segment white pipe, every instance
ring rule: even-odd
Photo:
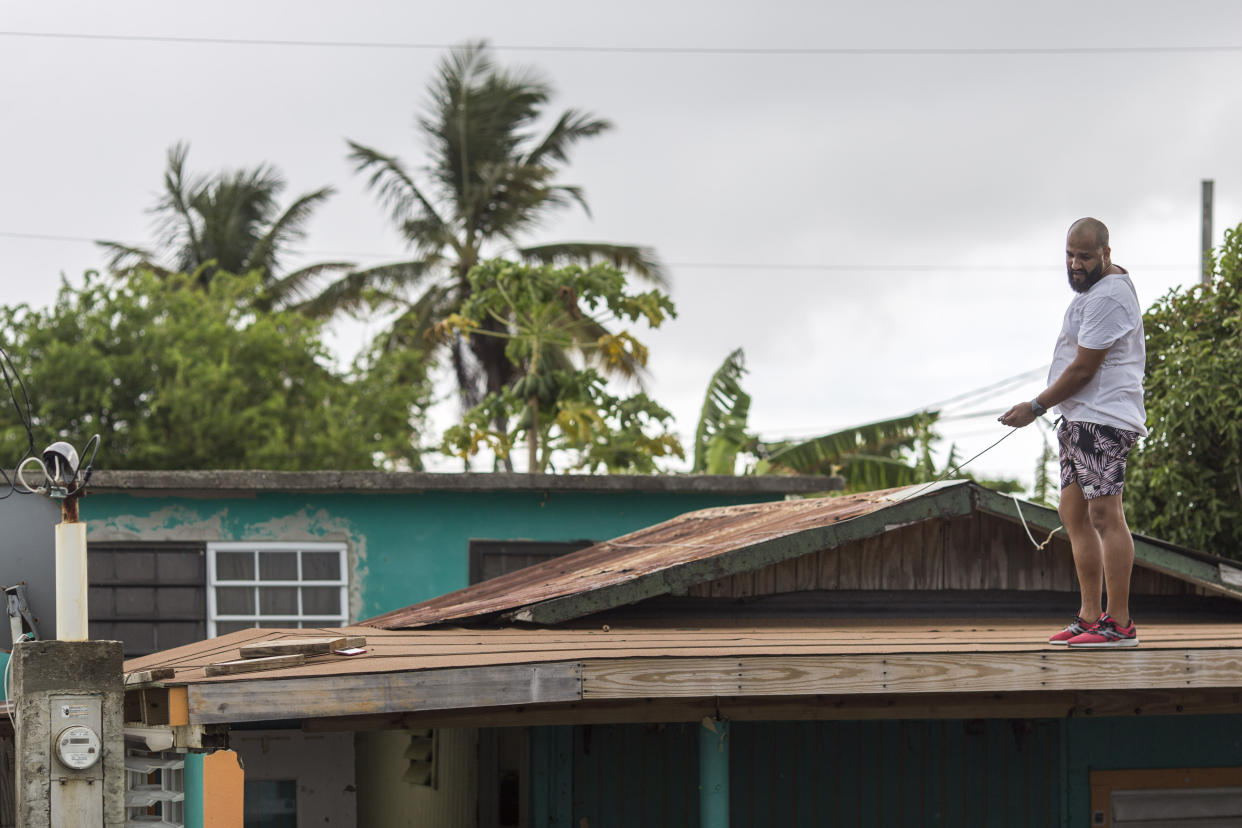
[[[88,582],[86,528],[85,522],[61,522],[56,527],[55,543],[56,619],[57,639],[63,641],[88,641]]]

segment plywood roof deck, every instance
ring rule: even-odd
[[[1067,648],[1047,644],[1046,638],[1057,629],[1046,619],[926,619],[917,626],[868,618],[740,623],[713,619],[684,623],[673,629],[657,626],[533,629],[516,627],[484,629],[451,628],[391,631],[354,627],[338,630],[246,630],[126,662],[126,672],[162,667],[173,667],[176,676],[167,683],[184,684],[284,678],[296,676],[326,676],[590,660],[653,658],[797,656],[848,656],[876,654],[1064,653]],[[207,677],[203,670],[209,664],[241,658],[242,645],[299,638],[312,634],[367,635],[366,654],[358,656],[311,656],[303,666],[264,671],[261,677],[250,674]],[[1203,621],[1140,625],[1141,650],[1188,650],[1237,651],[1242,658],[1242,622]]]
[[[165,684],[186,686],[191,723],[209,723],[457,711],[512,706],[564,705],[587,702],[647,704],[653,701],[721,696],[785,700],[891,694],[912,699],[923,694],[1114,692],[1237,690],[1242,687],[1242,623],[1206,622],[1140,625],[1140,648],[1102,651],[1071,650],[1046,644],[1048,620],[936,619],[916,626],[837,618],[831,621],[751,624],[709,622],[670,629],[660,627],[549,629],[502,628],[393,631],[369,630],[366,655],[311,657],[304,666],[241,675],[206,677],[206,664],[238,658],[242,644],[324,633],[357,634],[365,628],[337,630],[249,630],[127,662],[127,672],[166,665],[176,672]]]

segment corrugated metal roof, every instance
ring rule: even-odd
[[[360,623],[384,629],[402,629],[485,617],[531,605],[618,585],[815,528],[830,526],[900,504],[913,495],[930,497],[945,490],[970,485],[963,481],[951,481],[931,486],[910,487],[836,497],[782,501],[711,508],[688,513],[656,525],[414,605],[372,618]]]
[[[963,516],[981,512],[1022,523],[1028,531],[1052,532],[1061,528],[1056,510],[995,493],[970,481],[947,481],[934,484],[841,496],[719,507],[688,513],[657,525],[414,605],[359,622],[365,625],[385,629],[407,629],[447,623],[464,624],[520,621],[538,624],[553,624],[636,603],[658,596],[683,592],[693,586],[875,536],[898,527],[937,517]],[[1178,548],[1158,540],[1136,535],[1136,564],[1188,582],[1219,595],[1242,601],[1242,571],[1234,562]]]

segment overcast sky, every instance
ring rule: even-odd
[[[707,380],[731,349],[746,348],[754,425],[764,437],[803,436],[910,412],[1047,364],[1069,293],[1063,265],[1064,231],[1077,216],[1095,215],[1110,225],[1114,260],[1131,270],[1143,306],[1198,277],[1200,181],[1216,181],[1216,239],[1242,220],[1242,4],[1235,2],[795,2],[463,3],[353,2],[0,2],[0,302],[49,303],[62,273],[72,278],[104,262],[89,239],[147,242],[168,146],[187,140],[194,172],[273,162],[289,180],[288,198],[330,184],[339,191],[311,223],[300,261],[346,258],[367,264],[400,259],[403,245],[346,160],[346,137],[393,154],[417,168],[424,152],[413,125],[433,69],[448,45],[487,38],[503,63],[536,66],[555,85],[554,108],[583,107],[615,122],[614,131],[579,146],[564,180],[584,187],[594,216],[565,211],[532,236],[532,241],[592,239],[653,245],[669,267],[679,318],[651,335],[651,393],[673,411],[689,443]],[[1041,440],[1032,426],[975,462],[978,472],[1031,479]],[[1006,433],[992,417],[946,420],[941,432],[968,457]],[[1002,408],[1042,390],[1042,379],[1030,379],[997,397],[965,400],[945,409],[957,415]],[[333,341],[349,352],[367,331],[340,325]],[[314,42],[321,45],[197,42],[191,39]]]

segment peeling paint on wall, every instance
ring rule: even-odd
[[[334,515],[326,508],[306,507],[292,514],[279,515],[254,523],[238,523],[227,507],[219,507],[208,514],[201,502],[192,507],[174,505],[158,509],[146,515],[122,514],[88,521],[88,542],[165,542],[169,541],[205,543],[220,541],[337,541],[346,543],[349,571],[349,617],[354,620],[361,617],[363,602],[363,588],[367,578],[367,536],[348,519]]]

